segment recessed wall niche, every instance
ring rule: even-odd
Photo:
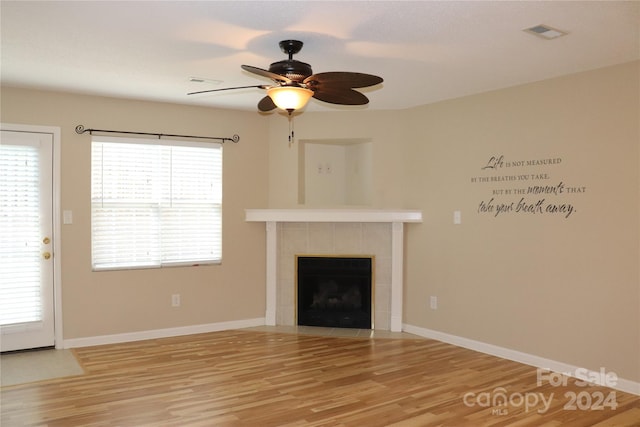
[[[298,183],[298,204],[317,207],[348,206],[371,206],[373,193],[372,164],[372,142],[370,138],[356,138],[354,139],[317,139],[299,140]]]

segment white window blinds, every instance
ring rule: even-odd
[[[0,239],[0,307],[0,325],[39,321],[42,317],[40,255],[40,173],[38,147],[0,144]]]
[[[222,148],[220,144],[210,143],[112,138],[94,136],[92,140],[92,265],[95,270],[108,269],[155,267],[212,263],[220,263],[222,254]]]

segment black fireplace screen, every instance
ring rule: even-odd
[[[372,292],[373,286],[372,263],[372,257],[297,256],[297,325],[372,329]]]

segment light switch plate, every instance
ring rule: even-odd
[[[453,212],[453,223],[456,224],[461,224],[461,211],[457,210]]]
[[[66,210],[64,211],[63,212],[63,224],[72,224],[73,222],[73,214],[71,210]]]

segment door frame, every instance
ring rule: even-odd
[[[60,187],[61,131],[60,127],[5,123],[0,123],[0,130],[31,133],[40,133],[51,134],[53,139],[52,192],[53,246],[53,263],[54,267],[53,288],[54,296],[53,300],[54,320],[54,331],[55,349],[64,349],[63,334],[62,307],[61,252],[61,240]]]

